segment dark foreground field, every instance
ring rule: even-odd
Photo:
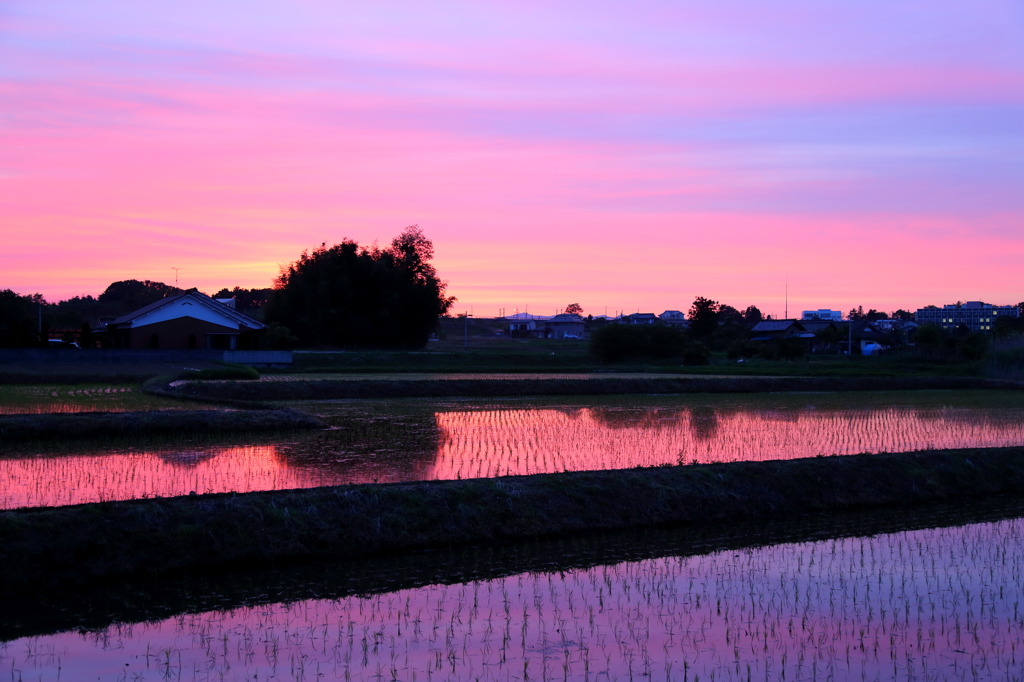
[[[0,584],[5,592],[56,587],[136,576],[326,559],[353,559],[404,554],[437,547],[512,543],[534,538],[674,524],[693,527],[714,523],[791,517],[804,514],[890,507],[909,508],[929,503],[1024,493],[1024,447],[980,450],[955,450],[589,472],[472,480],[348,486],[302,490],[141,500],[0,513]]]

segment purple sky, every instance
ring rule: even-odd
[[[912,307],[978,298],[1001,304],[1024,301],[1024,4],[1017,2],[798,2],[376,3],[372,9],[338,2],[77,2],[0,2],[0,287],[57,298],[100,291],[112,280],[132,277],[172,281],[178,266],[183,287],[269,286],[280,265],[320,242],[388,240],[406,225],[418,223],[435,242],[438,268],[465,309],[493,315],[499,307],[549,313],[577,300],[588,312],[685,309],[697,294],[781,314],[787,276],[791,308]]]

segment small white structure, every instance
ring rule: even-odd
[[[666,310],[657,317],[664,324],[677,326],[688,327],[689,323],[687,319],[686,314],[678,310]]]
[[[802,320],[819,320],[842,321],[842,312],[840,311],[828,309],[820,309],[816,310],[808,310],[802,312]]]

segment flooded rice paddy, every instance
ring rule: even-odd
[[[932,391],[926,392],[583,397],[557,399],[333,401],[290,403],[294,407],[321,415],[334,429],[284,437],[240,436],[215,441],[138,441],[130,443],[6,446],[0,458],[0,508],[65,505],[85,502],[200,493],[298,488],[340,484],[487,477],[554,472],[748,460],[763,460],[928,449],[1024,445],[1024,400],[1019,392]]]
[[[800,541],[536,570],[448,584],[442,578],[411,587],[275,603],[273,599],[223,610],[202,609],[163,619],[15,639],[0,644],[0,675],[18,680],[686,680],[1020,680],[1023,662],[1024,518],[1005,518],[964,525]]]

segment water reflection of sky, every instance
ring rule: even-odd
[[[0,645],[0,668],[24,680],[93,679],[350,679],[354,680],[525,679],[1012,679],[1019,671],[1024,618],[1018,604],[1024,584],[1024,519],[858,537],[848,537],[516,575],[453,585],[438,584],[377,594],[185,614],[163,621],[19,639]]]
[[[303,408],[323,414],[336,429],[289,437],[285,440],[224,442],[214,445],[160,445],[134,447],[90,447],[59,454],[31,451],[0,457],[0,504],[3,508],[64,505],[91,501],[218,492],[297,488],[336,484],[482,477],[716,461],[761,460],[942,448],[1024,445],[1024,405],[1017,393],[989,394],[983,401],[965,392],[905,395],[897,400],[877,394],[792,394],[772,397],[734,396],[727,399],[646,397],[551,401],[531,406],[530,401],[352,401],[302,404]]]

